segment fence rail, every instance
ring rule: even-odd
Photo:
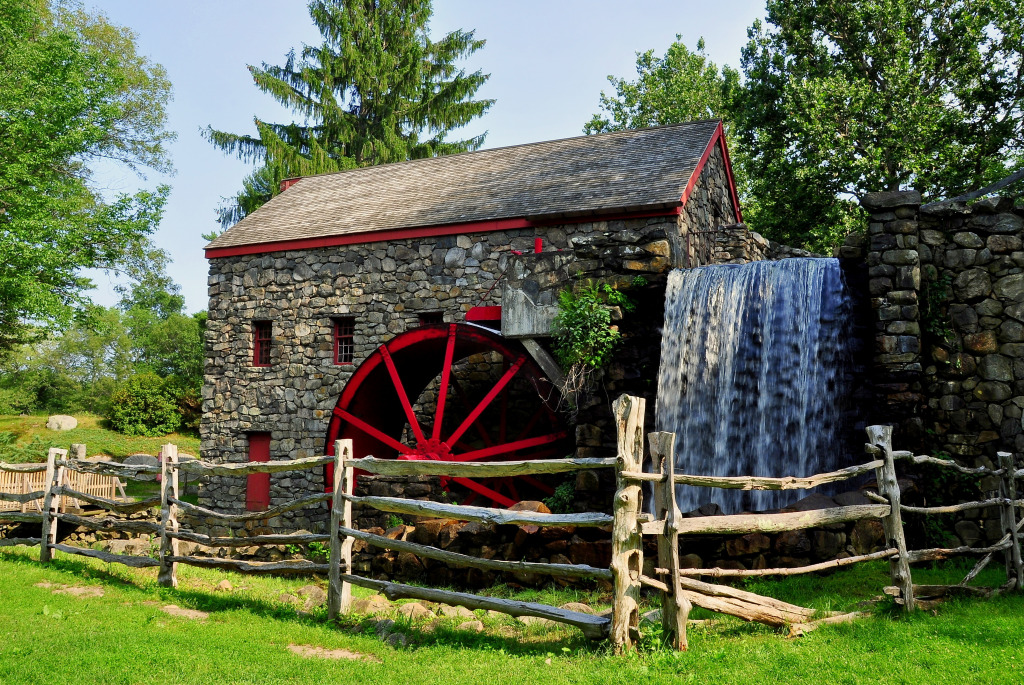
[[[1009,453],[999,453],[999,468],[965,467],[951,460],[893,450],[891,426],[868,426],[867,463],[811,476],[761,477],[720,477],[675,473],[674,433],[649,433],[652,472],[644,472],[644,399],[623,395],[612,404],[619,438],[617,459],[572,459],[477,463],[353,458],[351,441],[337,441],[334,456],[242,464],[213,464],[197,460],[179,461],[175,445],[164,446],[160,468],[68,459],[65,450],[50,450],[47,465],[0,465],[0,475],[19,479],[19,491],[0,494],[0,503],[42,502],[39,511],[0,511],[0,520],[41,525],[40,537],[0,539],[0,545],[40,544],[40,560],[46,563],[54,550],[142,568],[156,567],[161,585],[177,586],[177,564],[259,573],[329,575],[328,614],[332,619],[350,609],[352,585],[374,589],[392,599],[413,598],[498,611],[515,616],[537,616],[577,627],[591,638],[610,638],[617,653],[632,648],[637,635],[640,593],[644,587],[662,593],[662,630],[676,649],[687,649],[686,624],[692,607],[697,606],[774,626],[797,625],[798,630],[850,619],[858,614],[816,614],[813,610],[698,578],[734,578],[793,575],[820,572],[876,560],[889,560],[892,585],[884,589],[909,611],[930,601],[918,598],[969,592],[991,594],[1020,587],[1024,579],[1021,557],[1021,518],[1016,480],[1024,476]],[[356,471],[389,475],[433,475],[483,477],[558,473],[614,467],[617,485],[610,515],[602,513],[549,514],[353,494]],[[487,559],[357,530],[353,522],[353,503],[393,513],[505,525],[603,527],[611,531],[612,555],[608,569],[586,565]],[[611,582],[613,589],[612,618],[593,616],[549,606],[365,578],[353,572],[352,555],[356,540],[377,548],[404,552],[456,566],[510,573],[523,572]],[[680,567],[680,536],[773,533],[867,519],[880,519],[885,530],[885,550],[793,568],[737,569]],[[675,486],[681,484],[727,489],[762,490],[807,489],[872,473],[876,476],[878,493],[866,493],[874,503],[808,511],[683,518],[676,503]],[[178,474],[243,476],[322,467],[333,465],[332,491],[295,499],[258,512],[224,513],[180,500]],[[947,514],[998,507],[1003,538],[989,546],[909,550],[903,533],[903,515]],[[923,507],[902,504],[896,477],[896,463],[938,466],[981,478],[998,477],[999,490],[973,502]],[[249,537],[217,537],[186,529],[178,519],[181,512],[231,524],[263,519],[329,501],[329,533],[262,534]],[[179,540],[211,547],[330,543],[328,563],[301,561],[262,562],[180,555]],[[57,543],[57,521],[96,530],[158,535],[161,548],[156,558],[111,553]],[[160,498],[128,502],[78,489],[75,474],[130,479],[161,473]],[[912,584],[911,564],[968,555],[981,557],[959,586],[940,588]],[[1004,556],[1008,582],[993,590],[963,589],[999,552]],[[107,511],[101,516],[81,516],[65,511],[64,502],[73,498]],[[657,563],[645,574],[643,535],[656,535]],[[159,506],[160,522],[124,519],[126,515]],[[652,485],[653,516],[644,512],[642,483]],[[24,477],[40,478],[40,485],[25,491]]]
[[[19,465],[0,464],[0,514],[7,511],[42,511],[42,500],[46,492],[46,477],[47,463]],[[90,502],[90,497],[102,497],[113,499],[123,488],[117,476],[69,471],[64,474],[62,485],[68,489],[69,498],[61,500],[61,510],[65,511],[69,508],[81,508],[81,501]]]

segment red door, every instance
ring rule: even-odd
[[[247,475],[246,502],[246,508],[250,511],[262,511],[269,508],[270,500],[270,473],[265,473]],[[266,462],[270,460],[270,433],[250,433],[249,438],[249,447],[248,458],[250,462]]]

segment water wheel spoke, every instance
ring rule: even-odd
[[[485,459],[505,454],[510,454],[517,451],[555,442],[566,437],[566,431],[542,435],[484,448],[452,456],[452,461],[473,461]]]
[[[528,475],[524,475],[520,477],[522,481],[543,492],[548,495],[554,494],[555,490],[554,488],[543,482],[533,476]]]
[[[410,451],[407,446],[347,411],[336,407],[333,413],[377,440],[395,449],[401,454]]]
[[[499,424],[499,442],[505,442],[507,438],[507,421],[509,388],[506,386],[501,393],[500,417]],[[503,374],[507,372],[509,364],[509,359],[502,357],[502,370]]]
[[[483,496],[504,507],[510,507],[517,502],[500,493],[469,478],[459,477],[454,477],[452,480],[482,496]]]
[[[523,429],[517,437],[517,439],[523,439],[532,432],[537,423],[545,412],[546,405],[542,404],[534,413]]]
[[[454,387],[467,414],[472,412],[471,406],[465,393],[457,379],[456,377],[451,377],[452,387]],[[473,423],[479,435],[487,447],[495,444],[481,422],[477,421]]]
[[[386,346],[380,346],[380,351],[404,412],[413,432],[415,437],[418,442],[425,442],[425,437],[413,410],[412,405],[402,382],[399,376],[393,360]]]
[[[442,428],[445,405],[451,378],[457,328],[455,324],[449,324],[449,329],[444,361],[442,368],[437,404],[431,438],[439,441]]]
[[[477,406],[449,438],[446,442],[451,444],[458,440],[469,427],[491,403],[502,390],[509,383],[526,361],[526,355],[520,355],[515,362],[502,376]]]

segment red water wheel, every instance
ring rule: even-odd
[[[424,326],[402,333],[374,351],[359,367],[347,383],[334,411],[327,431],[326,454],[333,454],[336,439],[352,439],[355,456],[450,461],[492,461],[564,457],[574,449],[565,426],[555,409],[559,394],[519,344],[476,326],[451,323]],[[510,506],[524,499],[534,499],[554,492],[550,485],[530,476],[475,479],[461,477],[441,478],[445,488],[464,488],[465,504],[483,498],[500,506]],[[331,483],[332,467],[328,466],[327,483]]]

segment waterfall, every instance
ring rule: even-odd
[[[668,278],[656,414],[658,430],[676,432],[676,472],[705,475],[804,476],[841,467],[844,451],[842,402],[849,382],[851,305],[837,259],[789,259],[773,262],[762,261],[741,265],[720,265],[673,271]],[[677,486],[677,497],[683,513],[714,501],[727,513],[780,508],[806,494],[801,491],[744,491]]]

